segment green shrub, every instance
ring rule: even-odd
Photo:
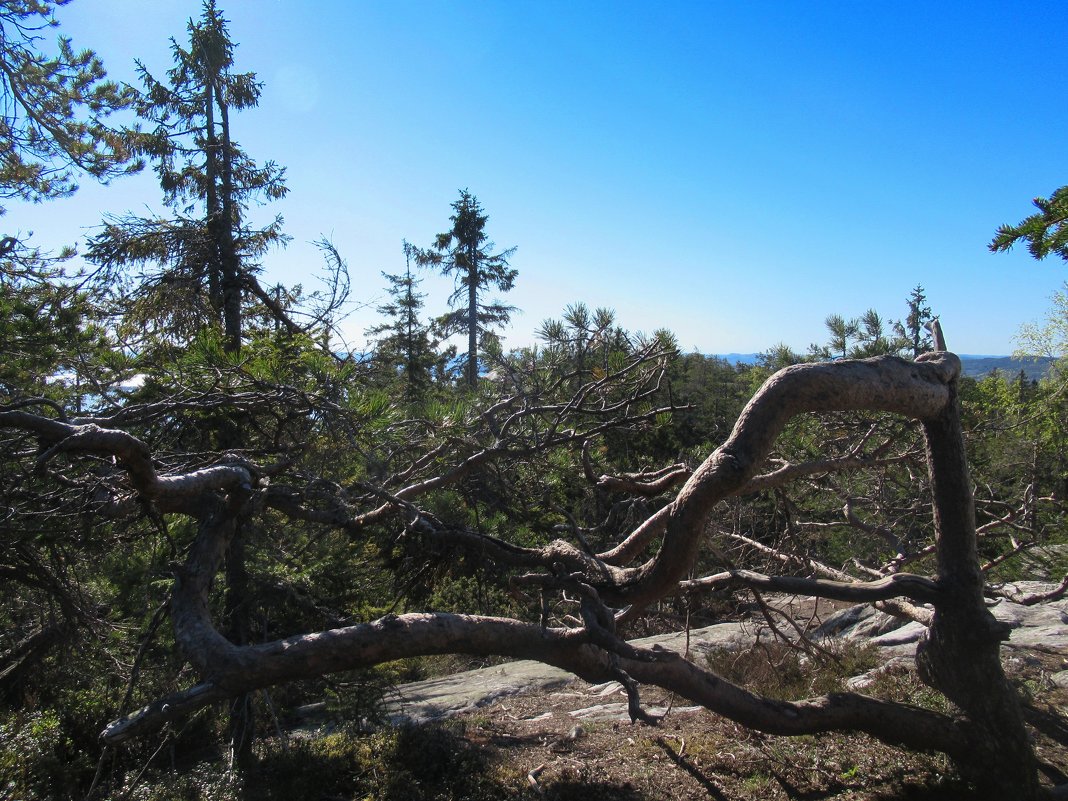
[[[267,801],[274,799],[341,797],[387,801],[448,801],[452,799],[496,799],[505,795],[505,789],[492,774],[481,751],[463,740],[453,727],[443,726],[389,728],[369,735],[343,731],[313,739],[297,741],[281,752],[276,745],[261,755],[260,764],[247,781],[246,790],[250,796]]]
[[[59,799],[73,797],[79,774],[86,768],[84,757],[76,752],[64,731],[61,719],[54,711],[46,709],[13,716],[0,724],[0,796],[13,799]]]

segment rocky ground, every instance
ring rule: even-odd
[[[754,733],[655,688],[644,688],[642,698],[646,710],[663,718],[656,728],[630,724],[623,689],[616,683],[591,686],[558,670],[533,662],[511,662],[398,687],[388,706],[392,722],[436,731],[481,775],[479,787],[492,787],[484,797],[575,799],[731,799],[737,801],[772,799],[947,799],[976,797],[960,787],[944,757],[906,753],[858,735],[781,738]],[[843,608],[779,598],[775,605],[841,655],[832,668],[814,665],[796,649],[776,641],[763,616],[755,613],[745,620],[637,640],[642,646],[657,643],[712,663],[718,672],[774,696],[801,697],[828,691],[827,670],[837,685],[936,708],[945,701],[915,680],[912,656],[923,628],[861,606]],[[1063,743],[1068,710],[1068,599],[1029,607],[1003,600],[991,604],[993,614],[1014,628],[1003,653],[1007,672],[1035,707],[1062,717],[1061,743],[1036,731],[1036,747],[1052,782],[1068,781],[1068,748]],[[1016,588],[1024,595],[1042,587],[1030,585]]]
[[[399,686],[388,704],[392,722],[408,721],[421,723],[487,707],[498,700],[521,693],[584,685],[567,672],[533,661],[517,661]],[[824,601],[814,605],[810,599],[776,598],[771,603],[819,641],[828,639],[870,646],[877,664],[874,673],[910,664],[924,628],[920,623],[904,621],[863,605],[849,607]],[[1029,607],[1002,599],[990,607],[995,617],[1012,625],[1010,640],[1005,646],[1007,659],[1021,658],[1034,651],[1068,656],[1068,599]],[[776,638],[763,617],[754,613],[741,621],[723,623],[683,632],[653,636],[631,641],[645,648],[657,644],[699,660],[722,650],[737,651],[751,647],[755,642],[771,642]],[[1013,586],[1021,596],[1047,587],[1043,584],[1029,583]],[[1068,662],[1049,678],[1068,687]],[[873,676],[865,674],[848,678],[850,688],[863,687]],[[796,635],[791,626],[778,626],[779,632]]]

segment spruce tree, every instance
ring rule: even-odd
[[[144,283],[135,317],[161,320],[165,333],[182,337],[197,333],[206,322],[221,326],[226,351],[239,351],[242,331],[242,299],[244,294],[268,295],[255,279],[256,266],[252,260],[282,238],[280,217],[262,229],[250,228],[242,217],[252,199],[277,199],[285,196],[284,169],[270,161],[259,167],[232,138],[230,112],[256,107],[262,90],[255,74],[234,72],[234,48],[224,17],[213,0],[206,0],[199,20],[188,23],[189,43],[185,48],[172,39],[173,66],[161,82],[138,61],[143,87],[137,98],[137,112],[155,128],[129,135],[130,146],[152,159],[167,204],[176,215],[170,219],[127,216],[110,219],[99,234],[90,241],[89,259],[113,269],[157,263],[161,270]]]
[[[465,367],[465,379],[468,387],[476,387],[478,377],[478,350],[484,337],[509,321],[515,307],[484,299],[492,287],[507,293],[513,286],[518,271],[509,266],[509,260],[515,251],[515,247],[493,254],[494,243],[489,241],[484,229],[488,218],[477,198],[465,188],[453,204],[452,229],[437,235],[433,248],[414,251],[421,265],[439,267],[444,275],[456,277],[456,289],[449,301],[454,309],[439,320],[445,335],[465,331],[468,342]]]
[[[404,389],[404,397],[409,406],[418,403],[430,388],[432,372],[437,360],[429,326],[425,324],[420,315],[425,295],[417,291],[421,280],[412,273],[411,262],[416,248],[406,241],[403,246],[406,260],[404,275],[383,274],[389,283],[387,290],[391,299],[377,308],[378,312],[387,318],[386,322],[368,329],[368,335],[379,337],[375,346],[374,361],[390,382],[400,379]]]
[[[255,260],[273,243],[282,240],[280,216],[264,228],[251,227],[244,217],[250,201],[279,199],[285,195],[284,169],[270,161],[259,167],[232,138],[231,113],[256,107],[262,90],[255,73],[235,71],[234,49],[226,21],[214,0],[205,0],[200,18],[188,22],[188,45],[170,41],[174,65],[160,81],[138,62],[142,86],[135,105],[139,115],[154,127],[129,133],[130,147],[151,159],[172,216],[143,218],[132,215],[108,219],[102,231],[91,239],[87,258],[107,269],[101,274],[128,279],[131,268],[142,268],[123,300],[122,333],[128,334],[147,372],[167,372],[186,344],[198,337],[212,343],[218,334],[224,352],[231,357],[242,349],[243,305],[250,295],[269,306],[273,298],[257,281]],[[251,531],[243,520],[234,529],[225,558],[226,591],[224,601],[226,635],[235,643],[246,643],[251,628],[252,598],[249,569]],[[239,414],[207,415],[187,441],[193,448],[228,451],[248,446],[248,422]],[[233,751],[239,765],[248,764],[255,728],[250,695],[244,695],[231,706],[230,729]]]
[[[925,325],[933,319],[931,308],[927,305],[925,291],[921,285],[917,285],[911,292],[907,300],[908,308],[908,314],[904,320],[894,323],[894,329],[900,344],[900,349],[913,357],[917,356],[932,349],[931,335]]]

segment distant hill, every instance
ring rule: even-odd
[[[960,354],[964,375],[975,378],[980,378],[990,374],[996,370],[1009,377],[1015,377],[1022,369],[1028,380],[1037,380],[1045,376],[1053,362],[1052,358],[1044,357],[1029,359],[1016,359],[1012,357],[1004,356],[972,355]]]
[[[758,364],[759,354],[753,353],[729,353],[727,354],[713,354],[714,357],[721,359],[733,365],[740,364]]]
[[[1007,356],[960,354],[964,375],[973,378],[982,378],[996,370],[1010,377],[1016,377],[1022,368],[1028,380],[1037,380],[1046,375],[1053,361],[1047,357],[1032,359],[1017,359]],[[750,365],[758,362],[759,354],[752,353],[711,354],[733,365],[742,364]]]

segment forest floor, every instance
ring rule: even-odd
[[[348,760],[347,781],[311,798],[446,799],[540,798],[639,801],[817,799],[884,801],[976,798],[975,792],[964,787],[944,757],[898,750],[862,735],[770,736],[746,729],[656,688],[643,688],[642,703],[647,712],[664,717],[656,727],[630,724],[623,689],[615,683],[593,686],[552,673],[527,675],[521,663],[511,663],[397,688],[404,701],[393,703],[395,724],[348,743],[345,734],[310,734],[296,750],[304,758],[304,776],[317,759],[327,777],[330,758]],[[805,653],[786,643],[753,637],[760,625],[751,620],[740,629],[751,640],[748,646],[722,647],[738,633],[717,627],[691,632],[692,658],[707,660],[718,673],[771,696],[796,698],[854,686],[885,698],[946,710],[947,701],[918,682],[909,652],[914,646],[906,626],[880,633],[870,617],[849,624],[856,631],[868,625],[868,634],[837,651],[837,659],[817,667]],[[1034,729],[1036,749],[1050,783],[1068,782],[1068,600],[1036,608],[1001,603],[996,616],[1015,621],[1013,640],[1004,649],[1006,671],[1052,737]],[[804,627],[826,622],[819,610],[792,610]],[[276,781],[262,798],[286,797]],[[470,696],[448,695],[461,685]]]
[[[894,748],[862,735],[829,734],[782,738],[752,731],[654,688],[645,688],[641,697],[648,712],[664,715],[658,726],[632,725],[626,715],[626,699],[617,683],[596,686],[575,682],[507,696],[431,723],[389,726],[366,735],[350,736],[342,731],[292,744],[284,757],[276,750],[260,764],[270,766],[260,781],[248,788],[256,799],[371,799],[375,801],[533,799],[552,801],[815,801],[953,801],[984,797],[962,783],[945,757]],[[1065,672],[1065,654],[1031,650],[1011,653],[1006,662],[1012,679],[1035,708],[1060,714],[1060,742],[1035,730],[1035,747],[1050,783],[1068,782],[1068,751],[1063,723],[1068,712],[1068,689],[1054,684],[1049,677]],[[884,673],[876,690],[879,695],[937,708],[941,697],[923,687],[910,670],[903,668]],[[770,692],[809,679],[785,651],[779,651],[779,662],[758,681]],[[745,658],[739,668],[749,670],[753,663]],[[286,775],[300,777],[287,785]]]
[[[691,800],[770,801],[774,799],[834,799],[838,801],[976,798],[957,779],[943,756],[908,753],[861,735],[828,734],[804,737],[774,737],[751,731],[702,709],[683,706],[668,694],[654,690],[643,693],[644,704],[655,714],[671,707],[658,726],[632,725],[626,717],[626,703],[618,685],[593,687],[577,682],[568,686],[509,697],[452,718],[445,726],[467,745],[483,754],[487,770],[519,797],[558,799]],[[1038,659],[1020,663],[1014,680],[1039,687],[1051,670],[1064,667],[1060,656],[1045,654]],[[1068,772],[1068,748],[1039,734],[1036,744],[1041,758],[1063,774]],[[1068,705],[1068,689],[1048,687],[1039,704]],[[912,678],[903,673],[895,679],[902,695],[917,689]]]

